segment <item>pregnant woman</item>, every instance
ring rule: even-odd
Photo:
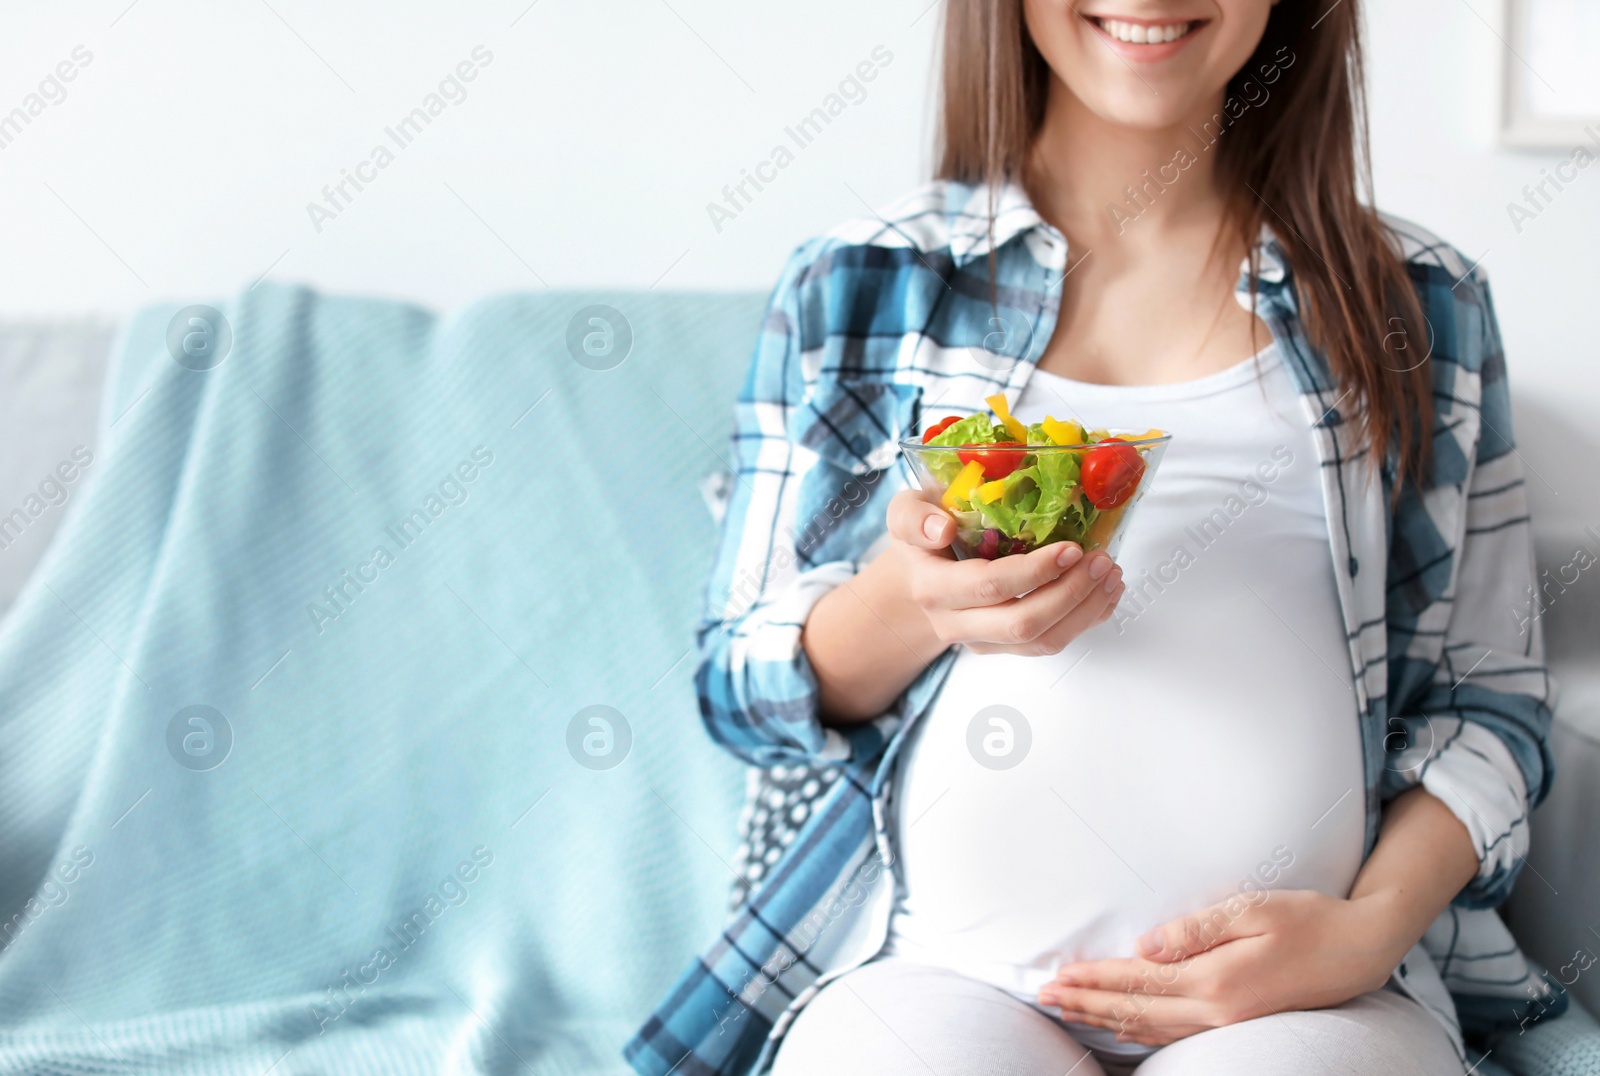
[[[1507,894],[1528,847],[1527,812],[1549,787],[1549,689],[1538,634],[1515,615],[1532,577],[1523,477],[1511,440],[1504,364],[1486,282],[1453,248],[1364,204],[1358,0],[947,0],[938,179],[896,205],[800,247],[780,279],[737,410],[737,476],[701,639],[700,702],[712,736],[762,770],[747,818],[747,900],[628,1049],[641,1073],[944,1074],[1463,1073],[1467,1041],[1555,1006],[1492,910]],[[953,521],[901,478],[895,444],[946,416],[979,413],[997,392],[1025,424],[1051,414],[1097,427],[1169,430],[1174,439],[1116,560],[1063,542],[993,561],[952,559]]]

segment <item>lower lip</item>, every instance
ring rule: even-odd
[[[1193,27],[1184,36],[1172,41],[1153,45],[1125,42],[1112,36],[1092,19],[1086,19],[1090,29],[1118,55],[1130,61],[1153,63],[1170,58],[1192,41],[1204,27],[1205,23]]]

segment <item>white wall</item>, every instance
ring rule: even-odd
[[[0,262],[0,313],[97,308],[121,312],[157,297],[216,294],[250,282],[265,271],[326,286],[416,297],[447,308],[496,290],[591,285],[766,288],[788,250],[808,235],[863,209],[845,184],[878,203],[913,185],[926,168],[923,112],[937,11],[911,25],[929,0],[753,6],[721,0],[510,0],[482,3],[319,3],[303,0],[140,0],[113,0],[49,8],[12,1],[0,45],[0,112],[7,111],[79,43],[94,54],[61,103],[48,109],[0,154],[9,257]],[[786,138],[782,129],[808,112],[879,45],[893,57],[866,89],[740,216],[716,232],[704,206]],[[383,135],[480,44],[493,54],[460,103],[447,108],[338,218],[315,230],[305,206],[387,138]]]
[[[928,169],[930,56],[940,13],[924,0],[757,5],[726,0],[509,0],[475,3],[149,0],[33,5],[10,0],[0,43],[0,113],[12,107],[79,44],[93,53],[59,104],[48,107],[0,155],[7,258],[0,259],[0,316],[93,309],[116,316],[155,298],[216,296],[267,273],[333,288],[409,296],[448,309],[495,290],[592,285],[765,289],[790,248],[809,234],[915,184]],[[1600,217],[1600,168],[1587,172],[1519,236],[1504,207],[1564,153],[1509,152],[1495,147],[1500,13],[1492,0],[1370,4],[1374,158],[1381,204],[1437,230],[1491,270],[1516,385],[1530,408],[1583,430],[1600,396],[1594,309]],[[715,231],[705,206],[786,138],[782,130],[812,109],[879,45],[893,54],[860,103],[849,107],[739,216]],[[386,139],[384,134],[480,44],[494,57],[451,105],[319,234],[305,207]],[[1596,479],[1554,458],[1539,466],[1550,511],[1600,523]]]

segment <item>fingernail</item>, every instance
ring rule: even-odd
[[[1098,580],[1102,578],[1111,570],[1113,563],[1109,557],[1094,558],[1088,570],[1089,577],[1094,580]]]
[[[1154,931],[1137,938],[1136,947],[1143,956],[1152,958],[1159,955],[1163,951],[1164,943],[1162,935],[1159,931]]]
[[[1072,543],[1067,543],[1057,555],[1057,565],[1062,568],[1067,568],[1082,558],[1083,554],[1081,547]]]
[[[938,541],[942,537],[944,520],[938,515],[930,515],[925,519],[924,532],[927,538],[932,541]]]
[[[1057,977],[1057,981],[1060,985],[1072,987],[1078,985],[1078,980],[1070,974],[1066,973],[1058,973]]]
[[[1119,567],[1105,580],[1104,588],[1107,593],[1113,593],[1122,582],[1122,575]]]

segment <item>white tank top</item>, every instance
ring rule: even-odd
[[[960,653],[935,704],[912,732],[898,771],[892,815],[904,890],[891,924],[890,952],[964,973],[1030,1002],[1059,965],[1078,960],[1135,956],[1134,939],[1163,922],[1257,888],[1308,888],[1343,897],[1360,867],[1364,832],[1363,765],[1349,657],[1336,591],[1320,474],[1309,420],[1276,348],[1200,380],[1157,386],[1106,386],[1035,372],[1013,411],[1026,424],[1050,413],[1095,427],[1164,428],[1174,436],[1152,486],[1137,508],[1119,558],[1128,588],[1115,615],[1052,658]],[[1086,1044],[1128,1056],[1149,1052],[1095,1028],[1071,1029]]]

